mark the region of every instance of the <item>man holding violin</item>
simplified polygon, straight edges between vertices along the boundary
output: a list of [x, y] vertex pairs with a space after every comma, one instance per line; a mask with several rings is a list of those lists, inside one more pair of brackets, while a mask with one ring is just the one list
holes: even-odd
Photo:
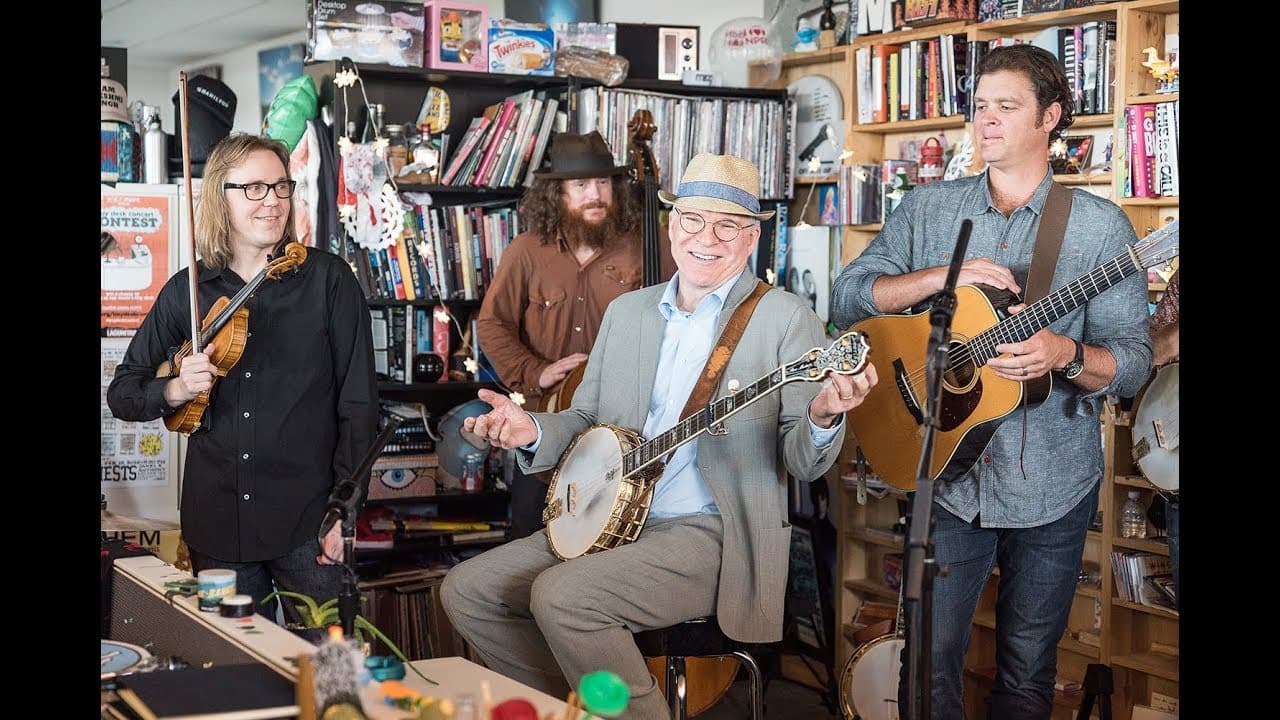
[[[536, 171], [534, 181], [524, 195], [520, 207], [521, 232], [504, 252], [476, 321], [480, 345], [506, 387], [524, 394], [531, 410], [587, 359], [607, 304], [622, 293], [641, 287], [642, 262], [640, 233], [641, 210], [625, 176], [628, 166], [615, 166], [609, 147], [598, 131], [585, 134], [559, 133], [552, 138], [549, 167]], [[512, 539], [525, 537], [542, 527], [541, 514], [545, 502], [546, 484], [516, 470], [512, 491]]]
[[[260, 614], [275, 617], [275, 602], [260, 604], [273, 589], [305, 593], [322, 602], [339, 595], [343, 558], [340, 526], [334, 526], [320, 545], [316, 535], [334, 487], [350, 477], [376, 438], [378, 410], [369, 310], [353, 272], [339, 257], [314, 249], [284, 272], [272, 273], [294, 235], [293, 182], [288, 175], [288, 150], [277, 140], [237, 133], [221, 141], [207, 157], [194, 235], [199, 262], [194, 290], [186, 268], [169, 279], [134, 336], [108, 388], [107, 400], [114, 417], [133, 422], [169, 417], [197, 401], [208, 402], [188, 438], [181, 505], [181, 529], [196, 572], [210, 568], [235, 569], [237, 592], [253, 596]], [[233, 298], [255, 280], [260, 283], [240, 308], [248, 314], [199, 342], [200, 351], [174, 355], [192, 336], [191, 292], [196, 292], [206, 325], [217, 313], [210, 310], [221, 298]], [[286, 619], [297, 620], [295, 608], [284, 602]]]

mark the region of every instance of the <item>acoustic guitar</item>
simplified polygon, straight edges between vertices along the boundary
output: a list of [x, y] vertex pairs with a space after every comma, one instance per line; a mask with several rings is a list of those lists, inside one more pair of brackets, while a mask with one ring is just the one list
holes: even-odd
[[[934, 452], [927, 468], [935, 481], [952, 481], [964, 475], [975, 463], [1004, 419], [1022, 405], [1042, 402], [1052, 389], [1051, 373], [1024, 382], [999, 378], [986, 362], [997, 355], [995, 345], [1022, 341], [1134, 274], [1169, 262], [1178, 252], [1178, 222], [1174, 220], [1115, 257], [1012, 315], [1005, 312], [1012, 296], [969, 284], [956, 288], [957, 304], [952, 326], [949, 369], [944, 376]], [[928, 310], [913, 314], [875, 316], [854, 324], [851, 329], [864, 332], [878, 350], [872, 361], [881, 380], [870, 392], [862, 404], [846, 415], [852, 432], [877, 474], [887, 483], [902, 490], [915, 490], [923, 443], [923, 404], [925, 400], [925, 363], [931, 324]]]

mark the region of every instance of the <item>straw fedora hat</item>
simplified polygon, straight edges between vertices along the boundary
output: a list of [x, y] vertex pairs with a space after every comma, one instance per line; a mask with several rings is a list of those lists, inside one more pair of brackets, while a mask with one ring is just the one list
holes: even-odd
[[612, 154], [607, 144], [598, 131], [585, 134], [559, 133], [553, 136], [549, 157], [550, 163], [549, 167], [535, 171], [535, 176], [541, 179], [575, 179], [611, 176], [623, 173], [629, 169], [628, 165], [615, 166]]
[[750, 216], [760, 220], [768, 219], [775, 214], [772, 210], [761, 212], [757, 194], [760, 186], [759, 170], [748, 160], [736, 156], [701, 153], [691, 159], [674, 194], [659, 189], [658, 196], [662, 202], [683, 209], [696, 209], [729, 214]]

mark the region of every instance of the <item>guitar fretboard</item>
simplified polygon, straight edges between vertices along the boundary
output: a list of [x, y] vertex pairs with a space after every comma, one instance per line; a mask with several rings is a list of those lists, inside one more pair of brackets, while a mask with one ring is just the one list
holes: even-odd
[[731, 415], [771, 392], [785, 383], [784, 368], [779, 368], [736, 392], [710, 403], [702, 409], [685, 418], [669, 429], [626, 454], [623, 459], [624, 474], [629, 475], [643, 468], [669, 452], [694, 439], [709, 428], [718, 425]]
[[1007, 318], [972, 338], [968, 344], [973, 355], [973, 363], [980, 366], [998, 355], [994, 348], [999, 344], [1021, 342], [1141, 269], [1127, 249], [1109, 261], [1028, 306], [1022, 311]]

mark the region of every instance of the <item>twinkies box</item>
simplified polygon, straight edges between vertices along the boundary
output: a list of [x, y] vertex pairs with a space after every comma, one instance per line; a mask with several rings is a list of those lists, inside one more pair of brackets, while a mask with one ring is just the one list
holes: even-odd
[[495, 19], [490, 22], [488, 33], [488, 47], [489, 69], [491, 73], [518, 75], [554, 75], [555, 32], [543, 23], [524, 23], [503, 19]]
[[422, 68], [424, 59], [424, 6], [420, 3], [384, 0], [377, 2], [352, 2], [344, 0], [312, 0], [308, 5], [306, 61], [335, 60], [348, 57], [358, 63]]

